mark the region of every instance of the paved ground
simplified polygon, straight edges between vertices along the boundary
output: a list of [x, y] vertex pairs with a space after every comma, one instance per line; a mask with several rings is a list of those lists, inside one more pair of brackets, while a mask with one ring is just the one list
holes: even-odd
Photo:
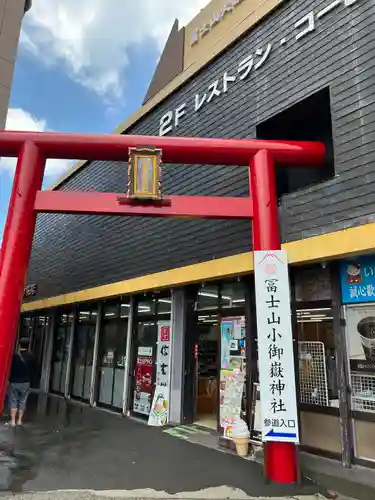
[[[5, 500], [139, 500], [144, 497], [140, 497], [122, 496], [122, 491], [120, 494], [117, 492], [103, 492], [81, 491], [77, 492], [67, 491], [62, 492], [50, 492], [46, 493], [42, 492], [34, 493], [18, 494], [13, 496], [9, 495], [2, 497]], [[273, 497], [240, 497], [244, 500], [327, 500], [318, 494], [313, 496]], [[178, 497], [178, 500], [192, 500], [192, 498], [196, 500], [224, 500], [237, 498], [231, 496], [227, 497], [205, 496], [206, 492], [204, 491], [199, 494], [204, 496], [197, 497]], [[153, 497], [153, 500], [159, 499], [162, 497]], [[146, 497], [148, 500], [152, 497]], [[169, 497], [173, 499], [177, 497]], [[353, 499], [345, 499], [349, 500]]]
[[68, 404], [56, 398], [48, 398], [46, 412], [29, 412], [29, 419], [24, 428], [11, 429], [0, 425], [0, 490], [12, 492], [44, 491], [73, 489], [104, 490], [141, 490], [148, 489], [175, 494], [179, 492], [195, 492], [208, 488], [227, 487], [241, 491], [252, 497], [280, 497], [284, 495], [313, 494], [323, 490], [309, 480], [302, 486], [265, 485], [260, 464], [179, 439], [160, 430], [119, 416], [84, 407]]
[[[303, 470], [306, 476], [311, 478], [317, 483], [325, 487], [329, 491], [333, 491], [345, 496], [354, 498], [358, 500], [375, 500], [375, 470], [354, 465], [349, 469], [343, 468], [340, 462], [314, 455], [305, 453], [301, 453], [300, 458]], [[196, 425], [186, 426], [181, 425], [169, 428], [164, 428], [163, 432], [167, 433], [181, 439], [208, 447], [222, 452], [227, 451], [218, 446], [217, 436], [211, 432]], [[247, 457], [247, 460], [256, 460], [262, 464], [263, 451], [259, 448], [254, 450], [253, 456]]]
[[349, 497], [352, 497], [361, 500], [375, 500], [375, 470], [354, 465], [349, 469], [343, 468], [339, 462], [305, 453], [301, 453], [301, 457], [302, 465], [307, 476], [312, 477], [320, 484]]
[[[28, 421], [23, 428], [12, 429], [0, 424], [0, 496], [17, 500], [102, 500], [110, 498], [158, 498], [171, 495], [175, 498], [247, 499], [254, 498], [303, 498], [307, 500], [317, 499], [317, 493], [325, 493], [325, 489], [308, 480], [301, 486], [266, 485], [263, 478], [262, 466], [254, 460], [244, 460], [234, 455], [219, 452], [210, 445], [212, 439], [206, 434], [192, 439], [198, 442], [203, 438], [202, 446], [178, 437], [166, 429], [151, 428], [144, 424], [102, 411], [66, 403], [58, 398], [38, 398], [39, 409], [30, 409]], [[65, 490], [80, 490], [74, 492]]]

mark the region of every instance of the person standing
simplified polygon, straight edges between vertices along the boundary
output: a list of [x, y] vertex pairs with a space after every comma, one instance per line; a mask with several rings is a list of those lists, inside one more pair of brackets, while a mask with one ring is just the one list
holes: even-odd
[[8, 425], [15, 427], [16, 425], [21, 426], [23, 423], [23, 417], [25, 412], [27, 400], [29, 393], [34, 361], [31, 354], [27, 349], [29, 343], [22, 340], [20, 340], [18, 350], [14, 353], [11, 366], [9, 381], [9, 403], [11, 415], [11, 420]]

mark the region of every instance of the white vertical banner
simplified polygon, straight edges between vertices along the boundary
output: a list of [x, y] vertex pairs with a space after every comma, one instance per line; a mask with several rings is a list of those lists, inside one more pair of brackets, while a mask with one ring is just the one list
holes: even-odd
[[262, 440], [299, 443], [299, 435], [295, 377], [294, 355], [292, 331], [290, 295], [287, 255], [286, 251], [279, 250], [275, 251], [254, 251], [255, 290], [258, 340], [259, 374], [262, 427]]
[[171, 370], [172, 335], [171, 322], [169, 321], [165, 321], [163, 322], [158, 322], [157, 357], [156, 355], [156, 384], [155, 391], [150, 414], [148, 424], [152, 426], [161, 426], [167, 424], [169, 419], [170, 386]]

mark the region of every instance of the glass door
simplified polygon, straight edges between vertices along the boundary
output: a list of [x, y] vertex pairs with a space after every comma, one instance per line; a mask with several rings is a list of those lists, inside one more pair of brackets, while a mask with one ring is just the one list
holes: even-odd
[[133, 402], [132, 409], [135, 414], [147, 418], [151, 410], [152, 401], [156, 376], [156, 371], [155, 367], [156, 359], [157, 328], [156, 307], [156, 302], [151, 296], [147, 296], [137, 301], [135, 323], [134, 321], [135, 336], [135, 340], [134, 344], [135, 354], [134, 358], [135, 362], [133, 385]]
[[[133, 413], [138, 417], [148, 418], [151, 410], [156, 381], [157, 369], [156, 365], [157, 361], [157, 347], [158, 331], [165, 326], [170, 326], [171, 310], [171, 298], [169, 292], [164, 295], [154, 294], [145, 295], [137, 298], [135, 318], [134, 323], [133, 366], [132, 397], [133, 395], [132, 409]], [[163, 369], [168, 370], [168, 366], [166, 364]]]
[[34, 375], [31, 384], [33, 388], [40, 388], [40, 382], [43, 359], [45, 337], [48, 333], [49, 317], [47, 316], [36, 316], [34, 319], [34, 330], [33, 335], [31, 341], [30, 350], [34, 357], [36, 367]]
[[66, 373], [69, 354], [69, 343], [70, 333], [74, 316], [73, 312], [64, 311], [60, 313], [57, 319], [56, 326], [54, 333], [52, 357], [50, 385], [51, 392], [60, 394], [64, 394], [65, 390]]
[[35, 318], [32, 316], [22, 316], [21, 319], [20, 326], [18, 334], [18, 340], [22, 340], [24, 343], [28, 342], [30, 348], [31, 343], [32, 341], [34, 328]]
[[127, 301], [120, 301], [117, 303], [105, 303], [103, 311], [103, 321], [99, 339], [98, 372], [97, 397], [97, 401], [99, 405], [119, 410], [123, 408], [123, 397], [125, 369], [126, 347], [128, 320], [130, 305]]
[[94, 348], [97, 314], [97, 309], [95, 306], [90, 308], [84, 305], [83, 308], [79, 311], [77, 325], [74, 334], [72, 360], [72, 371], [71, 388], [70, 393], [72, 397], [87, 402], [90, 400], [90, 392], [93, 363]]
[[[246, 419], [247, 402], [246, 397], [247, 370], [246, 355], [245, 293], [244, 283], [240, 280], [218, 283], [211, 283], [199, 286], [191, 286], [186, 289], [187, 297], [187, 312], [185, 348], [184, 422], [188, 423], [197, 422], [201, 425], [217, 431], [229, 427], [227, 415], [235, 408], [236, 413]], [[233, 399], [230, 389], [232, 381], [240, 390], [235, 391], [237, 399]], [[230, 405], [223, 406], [223, 402], [228, 400], [232, 397]]]

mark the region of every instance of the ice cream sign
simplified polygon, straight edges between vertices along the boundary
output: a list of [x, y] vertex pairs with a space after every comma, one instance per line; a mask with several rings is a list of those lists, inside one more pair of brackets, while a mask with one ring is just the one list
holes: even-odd
[[224, 18], [228, 15], [230, 15], [237, 6], [245, 0], [232, 0], [225, 3], [222, 8], [215, 11], [211, 17], [203, 24], [198, 28], [194, 30], [191, 34], [190, 41], [191, 46], [195, 45], [204, 37], [211, 32], [213, 28], [223, 21]]
[[341, 280], [342, 300], [343, 303], [354, 303], [375, 302], [375, 257], [363, 257], [353, 261], [342, 261], [340, 269]]

